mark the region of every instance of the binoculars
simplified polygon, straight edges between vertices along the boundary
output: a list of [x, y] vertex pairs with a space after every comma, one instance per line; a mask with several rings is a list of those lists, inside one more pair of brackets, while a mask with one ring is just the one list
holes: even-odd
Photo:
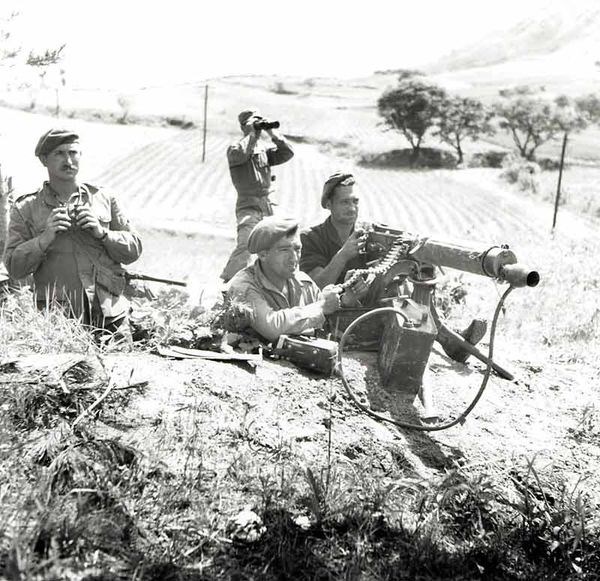
[[68, 216], [71, 221], [71, 229], [76, 229], [76, 224], [78, 217], [80, 209], [85, 205], [81, 203], [68, 203], [67, 206], [67, 212]]
[[265, 130], [276, 129], [280, 127], [280, 121], [270, 121], [265, 119], [261, 119], [254, 122], [253, 125], [254, 129], [257, 131], [264, 129]]

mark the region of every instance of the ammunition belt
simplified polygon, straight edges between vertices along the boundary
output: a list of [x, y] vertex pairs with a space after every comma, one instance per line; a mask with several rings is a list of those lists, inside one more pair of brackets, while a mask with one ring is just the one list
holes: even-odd
[[402, 258], [408, 255], [414, 245], [414, 241], [409, 241], [400, 239], [394, 242], [384, 257], [383, 257], [370, 267], [355, 270], [350, 278], [339, 285], [344, 290], [350, 288], [358, 281], [361, 276], [373, 274], [376, 275], [382, 275], [388, 272], [390, 268]]

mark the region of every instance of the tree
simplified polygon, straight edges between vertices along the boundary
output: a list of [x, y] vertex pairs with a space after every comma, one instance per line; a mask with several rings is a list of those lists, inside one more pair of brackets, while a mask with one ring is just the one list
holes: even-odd
[[536, 150], [545, 143], [566, 132], [578, 131], [586, 127], [586, 121], [577, 108], [573, 106], [567, 98], [563, 97], [558, 98], [555, 102], [526, 96], [524, 97], [514, 97], [496, 104], [495, 111], [500, 120], [498, 126], [510, 133], [521, 156], [530, 161], [535, 160]]
[[427, 131], [433, 127], [440, 112], [440, 107], [446, 97], [444, 89], [436, 85], [414, 78], [408, 78], [400, 81], [396, 87], [385, 91], [378, 100], [377, 105], [379, 114], [383, 117], [386, 124], [391, 128], [401, 132], [408, 141], [413, 149], [413, 160], [418, 157], [421, 144]]
[[[36, 69], [40, 80], [38, 89], [43, 89], [45, 86], [45, 79], [47, 74], [51, 67], [60, 63], [62, 59], [62, 52], [66, 45], [62, 44], [58, 49], [47, 49], [42, 53], [38, 53], [30, 52], [25, 64]], [[62, 68], [60, 72], [61, 83], [64, 85], [64, 71]], [[31, 108], [35, 108], [35, 98], [32, 98]], [[58, 113], [59, 105], [57, 101], [57, 111]]]
[[436, 133], [444, 143], [448, 144], [456, 150], [459, 164], [463, 162], [463, 143], [466, 138], [474, 140], [485, 134], [490, 135], [494, 133], [494, 129], [490, 122], [493, 112], [488, 109], [479, 101], [466, 97], [453, 96], [444, 101], [440, 109]]
[[556, 122], [564, 133], [571, 133], [578, 132], [586, 128], [591, 120], [588, 117], [587, 111], [579, 106], [579, 100], [573, 101], [565, 95], [561, 95], [554, 100]]
[[584, 115], [588, 123], [593, 124], [600, 124], [600, 97], [596, 94], [593, 93], [577, 98], [575, 103], [580, 112]]

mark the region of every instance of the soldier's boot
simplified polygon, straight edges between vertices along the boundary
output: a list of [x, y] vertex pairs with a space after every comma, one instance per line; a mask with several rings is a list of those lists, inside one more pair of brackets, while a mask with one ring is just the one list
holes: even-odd
[[[487, 321], [480, 319], [474, 319], [464, 330], [458, 333], [460, 335], [468, 342], [473, 345], [476, 345], [483, 338], [487, 331]], [[456, 342], [450, 340], [441, 343], [443, 349], [449, 357], [458, 362], [465, 363], [470, 354], [463, 346]]]

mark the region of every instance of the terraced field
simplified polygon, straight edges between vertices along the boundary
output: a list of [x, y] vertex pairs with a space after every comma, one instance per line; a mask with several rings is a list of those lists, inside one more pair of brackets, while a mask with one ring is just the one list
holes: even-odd
[[[350, 168], [358, 178], [363, 196], [362, 217], [385, 222], [412, 231], [455, 237], [473, 236], [482, 239], [511, 236], [545, 227], [537, 210], [518, 198], [502, 191], [497, 185], [494, 172], [486, 170], [468, 170], [406, 171], [357, 168], [348, 160], [320, 153], [311, 145], [295, 145], [296, 155], [292, 161], [275, 169], [279, 212], [296, 217], [305, 225], [321, 220], [326, 214], [320, 207], [318, 201], [323, 181], [333, 171], [341, 167]], [[112, 163], [95, 176], [95, 181], [111, 186], [126, 195], [129, 205], [146, 224], [181, 226], [186, 230], [218, 232], [233, 237], [235, 193], [231, 183], [224, 151], [232, 137], [223, 134], [208, 138], [207, 161], [201, 164], [201, 132], [189, 131], [176, 133], [138, 148], [132, 153]]]
[[[209, 131], [205, 164], [201, 162], [202, 132], [198, 131], [113, 125], [69, 119], [69, 125], [80, 131], [84, 148], [81, 177], [85, 180], [113, 187], [121, 196], [133, 220], [145, 229], [145, 250], [139, 268], [167, 276], [185, 277], [194, 272], [203, 280], [216, 278], [233, 245], [235, 193], [231, 183], [225, 155], [226, 147], [235, 137], [226, 126], [219, 133]], [[376, 220], [423, 235], [447, 238], [464, 238], [492, 243], [506, 242], [519, 249], [520, 259], [530, 249], [533, 254], [540, 239], [548, 238], [552, 208], [511, 192], [499, 181], [496, 170], [474, 169], [461, 170], [407, 171], [357, 167], [348, 159], [321, 152], [311, 144], [295, 144], [296, 155], [292, 161], [275, 169], [277, 189], [278, 212], [298, 218], [304, 226], [321, 221], [327, 214], [318, 206], [322, 182], [333, 171], [343, 166], [356, 174], [362, 193], [362, 218]], [[0, 142], [10, 146], [3, 150], [3, 169], [13, 174], [18, 193], [37, 187], [44, 178], [43, 168], [32, 155], [32, 145], [38, 136], [56, 121], [44, 116], [0, 109]], [[568, 220], [568, 213], [561, 211], [560, 228], [576, 234], [583, 232], [580, 219]], [[158, 233], [156, 227], [170, 229], [174, 234]], [[174, 233], [187, 233], [188, 240]]]

